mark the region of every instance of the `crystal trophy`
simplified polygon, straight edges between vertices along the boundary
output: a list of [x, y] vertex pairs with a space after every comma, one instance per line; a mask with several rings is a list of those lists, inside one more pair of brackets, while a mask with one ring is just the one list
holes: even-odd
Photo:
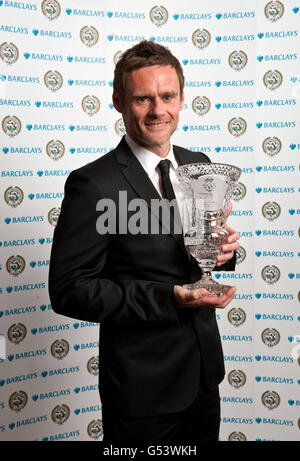
[[241, 174], [241, 169], [232, 165], [217, 163], [196, 163], [178, 166], [176, 173], [184, 193], [184, 202], [182, 220], [184, 243], [190, 253], [197, 261], [202, 271], [202, 278], [196, 283], [184, 285], [185, 288], [190, 290], [200, 288], [206, 288], [210, 293], [220, 295], [226, 292], [230, 286], [220, 284], [213, 279], [211, 273], [216, 264], [216, 256], [221, 253], [221, 248], [227, 241], [228, 234], [225, 228], [225, 218], [233, 190]]

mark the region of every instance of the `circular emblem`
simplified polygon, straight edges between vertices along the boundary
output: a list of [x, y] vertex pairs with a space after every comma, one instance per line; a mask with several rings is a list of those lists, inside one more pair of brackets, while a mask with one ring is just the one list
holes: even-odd
[[69, 417], [70, 415], [70, 410], [68, 406], [64, 404], [60, 405], [58, 405], [52, 410], [51, 415], [53, 422], [60, 425], [65, 423]]
[[271, 157], [275, 156], [276, 155], [280, 152], [282, 145], [280, 140], [276, 137], [268, 137], [263, 141], [263, 145], [262, 146], [265, 153]]
[[269, 347], [273, 347], [277, 345], [279, 343], [280, 339], [280, 334], [276, 329], [272, 328], [268, 328], [264, 330], [263, 331], [261, 335], [261, 336], [263, 343]]
[[242, 200], [245, 197], [246, 193], [246, 187], [243, 183], [239, 182], [235, 185], [235, 186], [232, 192], [232, 199], [236, 201]]
[[28, 401], [28, 397], [27, 394], [23, 391], [16, 391], [10, 396], [9, 401], [9, 407], [14, 411], [21, 411], [26, 405]]
[[264, 75], [263, 80], [264, 84], [267, 88], [271, 90], [275, 90], [280, 87], [281, 83], [282, 85], [283, 78], [282, 74], [277, 70], [268, 70]]
[[55, 227], [57, 224], [61, 209], [62, 208], [53, 208], [49, 211], [48, 216], [48, 220], [51, 225]]
[[88, 95], [83, 98], [81, 103], [83, 111], [89, 115], [91, 116], [97, 113], [100, 109], [100, 102], [98, 98], [96, 96], [92, 95]]
[[261, 398], [264, 406], [269, 409], [272, 410], [278, 407], [280, 403], [280, 397], [278, 393], [274, 391], [267, 391], [263, 393]]
[[245, 260], [246, 256], [246, 251], [241, 245], [236, 251], [236, 264], [240, 264], [241, 263]]
[[67, 341], [63, 339], [59, 339], [61, 340], [57, 340], [52, 343], [50, 350], [52, 356], [57, 359], [60, 360], [66, 357], [69, 351], [69, 345]]
[[276, 202], [266, 202], [262, 207], [262, 213], [265, 218], [270, 221], [273, 221], [278, 218], [281, 212], [281, 209], [278, 203]]
[[244, 310], [240, 308], [233, 308], [227, 313], [228, 320], [232, 326], [238, 327], [242, 325], [245, 322], [246, 318], [246, 314]]
[[229, 372], [228, 377], [229, 384], [236, 389], [238, 389], [244, 385], [246, 381], [246, 377], [245, 373], [240, 370], [233, 370]]
[[209, 32], [205, 29], [198, 29], [193, 33], [192, 37], [192, 41], [195, 46], [200, 49], [203, 49], [209, 45], [211, 40], [211, 36]]
[[271, 285], [275, 283], [279, 280], [280, 276], [280, 271], [278, 267], [273, 265], [266, 265], [262, 270], [262, 277], [265, 282]]
[[5, 134], [9, 136], [9, 137], [13, 137], [17, 136], [20, 132], [22, 127], [21, 122], [18, 117], [14, 116], [6, 116], [2, 121], [2, 128]]
[[49, 90], [54, 92], [55, 91], [59, 90], [62, 87], [63, 83], [63, 78], [61, 74], [57, 71], [55, 71], [49, 70], [44, 76], [44, 82], [46, 86]]
[[26, 336], [27, 332], [27, 330], [24, 324], [20, 323], [17, 323], [17, 324], [10, 325], [12, 326], [8, 329], [7, 335], [9, 340], [14, 344], [18, 344], [24, 340]]
[[123, 53], [123, 51], [119, 51], [115, 53], [113, 59], [114, 64], [115, 66], [120, 59]]
[[231, 134], [236, 137], [238, 137], [242, 135], [246, 132], [247, 126], [247, 125], [246, 121], [242, 118], [241, 117], [237, 118], [235, 117], [230, 120], [228, 124], [228, 129]]
[[166, 8], [162, 6], [154, 6], [150, 11], [150, 20], [157, 26], [161, 26], [165, 24], [167, 22], [168, 18], [168, 12]]
[[61, 141], [57, 140], [52, 140], [47, 144], [46, 148], [46, 152], [49, 157], [54, 160], [58, 160], [63, 157], [63, 156], [65, 152], [65, 147], [63, 143]]
[[6, 263], [6, 268], [10, 275], [17, 276], [23, 272], [25, 268], [25, 262], [24, 258], [19, 255], [15, 256], [11, 256], [10, 259], [9, 257]]
[[283, 16], [284, 12], [284, 5], [279, 1], [271, 1], [265, 5], [265, 15], [269, 21], [274, 22], [278, 20]]
[[243, 433], [239, 432], [232, 432], [228, 437], [228, 441], [247, 441], [247, 439], [245, 435]]
[[87, 369], [89, 373], [95, 376], [99, 374], [99, 356], [90, 358], [87, 364]]
[[14, 208], [18, 206], [22, 203], [24, 196], [22, 189], [17, 186], [11, 186], [5, 190], [4, 195], [5, 202], [10, 206]]
[[5, 42], [0, 45], [0, 56], [3, 61], [7, 64], [9, 65], [13, 64], [17, 61], [19, 56], [19, 52], [17, 46], [14, 44], [10, 42]]
[[203, 96], [198, 96], [193, 100], [192, 105], [193, 111], [197, 114], [201, 116], [205, 115], [210, 109], [211, 105], [210, 101], [207, 97]]
[[102, 421], [99, 419], [98, 419], [90, 422], [87, 428], [87, 430], [88, 434], [91, 438], [96, 439], [100, 438], [103, 434], [103, 430]]
[[114, 127], [115, 127], [115, 130], [118, 135], [121, 136], [125, 135], [126, 131], [125, 125], [123, 120], [122, 118], [117, 120]]
[[95, 27], [91, 26], [84, 26], [80, 31], [80, 38], [83, 44], [87, 46], [87, 47], [91, 47], [95, 45], [98, 42], [99, 36], [98, 30]]
[[238, 71], [242, 70], [247, 64], [248, 59], [247, 54], [243, 51], [239, 50], [237, 51], [233, 51], [229, 56], [228, 61], [230, 66], [233, 70]]
[[55, 0], [43, 0], [41, 7], [42, 12], [46, 18], [47, 17], [50, 20], [54, 20], [58, 18], [61, 12], [61, 8], [59, 2]]

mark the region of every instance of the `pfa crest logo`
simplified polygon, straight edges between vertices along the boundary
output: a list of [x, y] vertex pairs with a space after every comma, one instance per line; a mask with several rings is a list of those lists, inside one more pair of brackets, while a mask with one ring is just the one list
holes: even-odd
[[46, 18], [50, 20], [54, 20], [58, 18], [59, 17], [61, 12], [61, 8], [59, 2], [56, 0], [43, 0], [41, 7], [42, 12]]
[[267, 391], [263, 393], [261, 399], [264, 406], [269, 409], [272, 410], [276, 408], [280, 405], [280, 397], [278, 393], [274, 391]]
[[280, 152], [282, 145], [280, 139], [279, 139], [276, 137], [267, 137], [263, 142], [262, 146], [264, 151], [268, 156], [272, 157], [276, 155]]
[[69, 344], [66, 340], [62, 339], [61, 339], [53, 342], [50, 349], [51, 355], [55, 358], [59, 360], [61, 360], [66, 357], [69, 351]]
[[8, 259], [6, 263], [6, 268], [10, 275], [17, 276], [21, 274], [24, 271], [25, 267], [25, 262], [24, 258], [19, 255], [15, 255], [17, 256], [12, 256], [9, 258]]
[[233, 70], [238, 71], [242, 70], [247, 64], [248, 59], [247, 55], [244, 51], [238, 50], [240, 51], [233, 51], [229, 56], [228, 61], [230, 66]]
[[280, 334], [276, 329], [272, 328], [268, 328], [262, 331], [261, 338], [264, 344], [268, 346], [269, 347], [273, 347], [277, 345], [279, 343], [280, 339]]
[[246, 187], [243, 183], [239, 182], [235, 185], [235, 186], [232, 192], [232, 199], [236, 201], [240, 201], [241, 200], [245, 197], [246, 193]]
[[167, 22], [168, 18], [168, 12], [166, 8], [162, 6], [154, 6], [150, 11], [150, 15], [149, 13], [150, 19], [153, 23], [154, 24], [159, 27], [163, 25]]
[[246, 377], [245, 373], [240, 370], [233, 370], [229, 372], [228, 377], [229, 384], [236, 389], [238, 389], [243, 386], [246, 382]]
[[0, 56], [3, 61], [7, 64], [9, 65], [13, 64], [17, 61], [19, 56], [19, 52], [17, 46], [14, 44], [10, 42], [5, 42], [0, 45]]
[[265, 15], [268, 20], [272, 22], [274, 22], [278, 20], [283, 16], [284, 12], [284, 5], [279, 1], [271, 1], [265, 5]]
[[240, 432], [232, 432], [228, 437], [228, 441], [247, 441], [246, 435]]
[[246, 258], [246, 250], [241, 245], [236, 251], [236, 264], [241, 264]]
[[87, 369], [89, 373], [95, 376], [99, 374], [99, 356], [90, 358], [87, 364]]
[[233, 118], [228, 122], [228, 129], [230, 133], [231, 134], [236, 137], [238, 137], [242, 135], [246, 132], [247, 127], [247, 123], [246, 122], [243, 118], [240, 117], [236, 118], [237, 117]]
[[58, 90], [62, 87], [63, 83], [63, 78], [61, 74], [57, 71], [55, 71], [49, 70], [44, 76], [44, 82], [46, 86], [49, 90], [53, 92]]
[[60, 425], [65, 423], [69, 417], [70, 415], [70, 410], [68, 406], [64, 404], [60, 405], [58, 405], [53, 409], [51, 413], [51, 417], [53, 422]]
[[9, 341], [13, 343], [14, 344], [18, 344], [24, 340], [26, 336], [27, 332], [26, 326], [25, 325], [21, 323], [17, 323], [10, 326], [10, 328], [8, 330], [7, 334]]
[[123, 51], [120, 51], [119, 49], [119, 51], [115, 53], [113, 59], [114, 64], [115, 66], [120, 59], [123, 53]]
[[117, 120], [114, 127], [117, 134], [121, 137], [124, 135], [125, 135], [126, 131], [125, 125], [123, 120], [122, 118]]
[[91, 116], [97, 113], [100, 109], [100, 102], [98, 98], [96, 96], [92, 95], [88, 95], [83, 98], [81, 103], [83, 111], [89, 115]]
[[22, 391], [17, 391], [12, 394], [9, 399], [9, 406], [11, 410], [18, 412], [22, 410], [26, 405], [28, 401], [28, 397], [26, 393], [26, 392]]
[[205, 29], [198, 29], [193, 33], [192, 37], [192, 41], [195, 46], [200, 49], [203, 49], [209, 45], [211, 40], [211, 36], [209, 32]]
[[99, 419], [98, 419], [90, 422], [87, 428], [88, 435], [93, 439], [99, 439], [103, 434], [103, 430], [102, 421]]
[[47, 144], [46, 148], [46, 152], [49, 157], [54, 160], [58, 160], [63, 157], [63, 156], [65, 152], [65, 147], [63, 143], [61, 141], [57, 140], [52, 140]]
[[245, 323], [246, 318], [246, 314], [244, 310], [240, 308], [232, 308], [228, 313], [227, 317], [230, 324], [236, 327], [238, 327]]
[[210, 101], [207, 97], [203, 96], [198, 96], [193, 100], [192, 104], [192, 108], [195, 113], [201, 116], [205, 115], [210, 109], [211, 105]]
[[9, 115], [5, 117], [2, 121], [2, 128], [4, 132], [4, 133], [10, 137], [14, 137], [18, 135], [20, 133], [22, 126], [21, 122], [18, 117]]
[[278, 281], [280, 277], [280, 271], [278, 267], [274, 265], [266, 265], [262, 270], [261, 274], [264, 281], [269, 284], [272, 285]]
[[5, 201], [10, 207], [14, 208], [18, 206], [22, 203], [24, 196], [22, 189], [17, 186], [11, 186], [6, 189], [4, 193], [4, 197]]
[[281, 212], [281, 209], [278, 203], [276, 202], [266, 202], [262, 207], [262, 213], [265, 218], [269, 221], [273, 221], [279, 217]]
[[263, 80], [264, 84], [267, 88], [271, 90], [275, 90], [279, 88], [281, 86], [283, 79], [282, 73], [277, 70], [268, 70], [264, 75]]
[[87, 47], [91, 47], [95, 45], [98, 42], [99, 36], [98, 30], [92, 26], [84, 26], [80, 31], [80, 38], [83, 44], [87, 46]]
[[51, 225], [55, 227], [57, 224], [61, 209], [62, 208], [53, 208], [49, 211], [48, 216], [48, 220]]

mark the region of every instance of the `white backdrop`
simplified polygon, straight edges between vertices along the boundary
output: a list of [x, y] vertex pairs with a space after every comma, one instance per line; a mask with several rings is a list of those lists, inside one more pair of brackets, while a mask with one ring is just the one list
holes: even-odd
[[111, 1], [79, 0], [14, 1], [0, 0], [0, 108], [1, 112], [0, 251], [0, 357], [0, 440], [101, 440], [101, 404], [98, 393], [98, 324], [77, 321], [57, 315], [52, 311], [47, 290], [48, 267], [53, 232], [63, 196], [65, 180], [70, 172], [108, 152], [120, 141], [124, 129], [120, 115], [112, 107], [111, 99], [114, 62], [122, 51], [144, 39], [149, 39], [169, 47], [182, 63], [186, 79], [184, 108], [173, 142], [192, 150], [206, 152], [212, 161], [236, 164], [244, 170], [234, 194], [231, 225], [241, 233], [237, 272], [216, 274], [221, 280], [239, 287], [235, 299], [225, 310], [217, 313], [225, 355], [226, 377], [221, 386], [222, 414], [220, 440], [299, 440], [300, 431], [299, 362], [300, 339], [299, 284], [299, 112], [300, 99], [299, 32], [300, 0], [242, 2], [238, 0], [218, 1], [167, 0], [158, 6], [153, 1]]

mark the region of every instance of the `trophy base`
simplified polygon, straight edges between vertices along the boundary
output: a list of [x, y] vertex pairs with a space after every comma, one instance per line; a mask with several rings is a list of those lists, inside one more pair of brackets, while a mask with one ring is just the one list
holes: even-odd
[[188, 290], [193, 290], [201, 288], [205, 288], [208, 292], [215, 295], [220, 296], [226, 293], [231, 287], [232, 286], [224, 285], [220, 284], [211, 279], [212, 280], [202, 280], [202, 279], [197, 282], [190, 284], [183, 285], [183, 289], [184, 288]]

